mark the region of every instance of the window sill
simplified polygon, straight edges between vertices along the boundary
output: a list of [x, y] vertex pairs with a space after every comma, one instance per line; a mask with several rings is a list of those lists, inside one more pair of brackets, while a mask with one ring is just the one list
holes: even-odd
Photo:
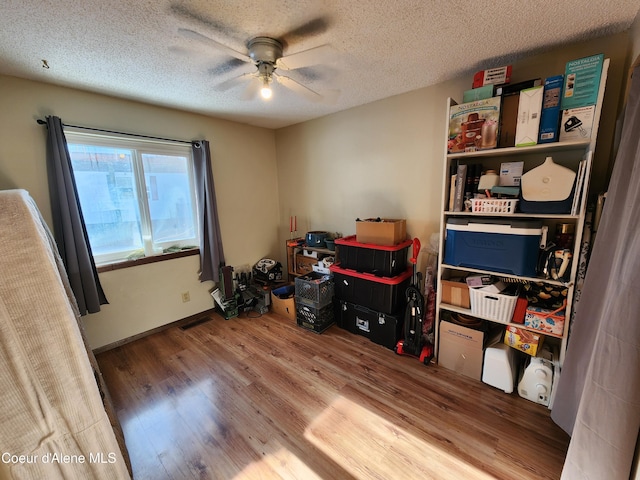
[[184, 250], [183, 251], [156, 255], [144, 257], [134, 260], [128, 260], [120, 262], [104, 265], [97, 267], [98, 273], [108, 272], [109, 271], [133, 267], [141, 265], [147, 264], [189, 256], [198, 255], [200, 250], [197, 247], [192, 249]]

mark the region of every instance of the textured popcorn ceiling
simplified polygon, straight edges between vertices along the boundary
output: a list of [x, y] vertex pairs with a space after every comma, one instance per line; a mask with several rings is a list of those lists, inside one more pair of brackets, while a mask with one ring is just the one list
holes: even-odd
[[[324, 1], [302, 0], [4, 0], [0, 12], [0, 73], [93, 91], [271, 128], [282, 127], [430, 85], [519, 58], [527, 53], [564, 43], [628, 30], [640, 7], [638, 0], [597, 1], [589, 0], [531, 0], [527, 2], [495, 0], [393, 0]], [[285, 55], [329, 43], [336, 55], [322, 65], [289, 72], [290, 77], [319, 92], [341, 91], [335, 104], [314, 103], [276, 84], [272, 100], [242, 100], [243, 85], [223, 92], [213, 89], [217, 84], [251, 70], [253, 66], [236, 61], [223, 50], [180, 34], [179, 29], [193, 30], [245, 53], [247, 40], [259, 35], [285, 39]], [[51, 68], [42, 68], [43, 58]]]

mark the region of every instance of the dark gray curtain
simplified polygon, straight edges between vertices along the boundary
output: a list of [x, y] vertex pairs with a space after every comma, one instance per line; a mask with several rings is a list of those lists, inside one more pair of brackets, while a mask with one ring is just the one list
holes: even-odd
[[68, 276], [71, 288], [76, 298], [81, 316], [100, 311], [100, 305], [108, 303], [99, 280], [81, 210], [62, 122], [59, 117], [48, 116], [45, 121], [48, 129], [47, 146], [47, 165], [50, 197], [53, 221], [53, 231], [57, 246]]
[[554, 421], [572, 436], [561, 479], [629, 479], [640, 425], [640, 134], [640, 66], [634, 70], [625, 114], [620, 145], [616, 159], [600, 225], [596, 237], [580, 300], [576, 312], [551, 416]]
[[200, 282], [210, 280], [217, 282], [219, 278], [219, 267], [225, 263], [218, 216], [209, 145], [208, 140], [192, 141], [192, 149], [194, 161], [197, 193], [198, 213], [201, 233], [200, 244]]

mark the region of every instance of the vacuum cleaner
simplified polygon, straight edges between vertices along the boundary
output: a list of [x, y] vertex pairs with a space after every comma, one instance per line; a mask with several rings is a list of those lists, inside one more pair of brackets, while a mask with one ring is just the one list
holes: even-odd
[[406, 291], [406, 296], [407, 304], [404, 319], [404, 339], [399, 340], [394, 349], [395, 353], [402, 355], [408, 355], [418, 358], [421, 363], [428, 364], [433, 357], [433, 346], [425, 343], [423, 336], [424, 300], [420, 287], [421, 275], [417, 270], [417, 258], [421, 248], [420, 242], [418, 238], [413, 238], [413, 255], [410, 261], [413, 266], [413, 272], [411, 284]]

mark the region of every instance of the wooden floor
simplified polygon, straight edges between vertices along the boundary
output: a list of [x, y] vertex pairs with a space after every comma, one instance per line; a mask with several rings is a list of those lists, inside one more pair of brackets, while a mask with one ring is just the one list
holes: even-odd
[[241, 317], [227, 321], [214, 313], [211, 320], [184, 330], [174, 327], [100, 354], [98, 359], [121, 420], [136, 479], [385, 479], [559, 479], [569, 439], [549, 418], [549, 409], [434, 365], [425, 366], [413, 358], [403, 356], [335, 326], [320, 335], [302, 329], [286, 318], [269, 314], [256, 318]]

